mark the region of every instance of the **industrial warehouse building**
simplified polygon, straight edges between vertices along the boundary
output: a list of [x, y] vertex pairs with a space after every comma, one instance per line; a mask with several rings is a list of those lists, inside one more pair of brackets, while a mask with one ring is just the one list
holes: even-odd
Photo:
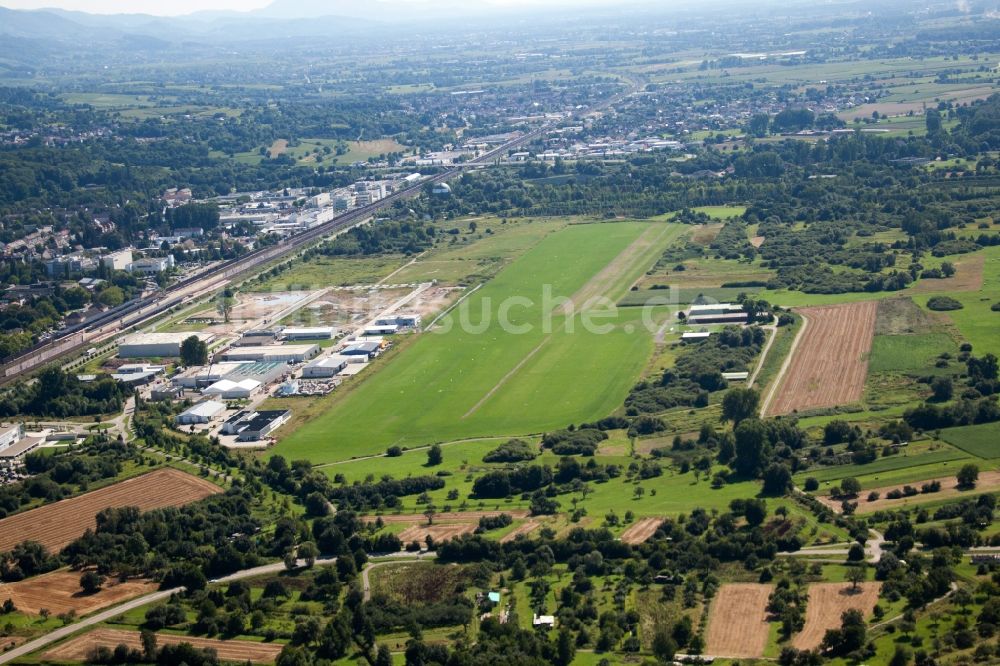
[[375, 326], [396, 326], [400, 329], [411, 329], [421, 327], [422, 317], [418, 314], [401, 314], [380, 318], [375, 321]]
[[247, 379], [237, 382], [227, 379], [223, 379], [202, 390], [203, 395], [215, 397], [226, 400], [233, 400], [248, 399], [262, 389], [262, 383], [252, 379]]
[[693, 305], [685, 312], [681, 313], [686, 320], [688, 324], [747, 324], [747, 313], [743, 310], [743, 306], [739, 304], [721, 303], [723, 304], [713, 304]]
[[147, 384], [151, 382], [159, 375], [165, 373], [167, 367], [160, 365], [138, 364], [128, 364], [120, 366], [112, 376], [117, 381], [134, 386], [138, 386]]
[[223, 379], [239, 382], [245, 379], [251, 379], [259, 382], [265, 385], [270, 384], [278, 380], [291, 370], [286, 362], [271, 362], [248, 362], [239, 364], [239, 367], [227, 373]]
[[335, 376], [342, 372], [348, 365], [348, 358], [341, 356], [334, 356], [316, 360], [310, 363], [304, 368], [302, 376], [305, 379], [315, 379], [330, 378]]
[[247, 442], [260, 441], [289, 420], [291, 414], [291, 410], [274, 410], [272, 411], [242, 411], [229, 418], [223, 425], [222, 430], [224, 434], [237, 436], [238, 441]]
[[315, 358], [321, 351], [319, 345], [268, 345], [256, 347], [244, 347], [228, 349], [223, 355], [223, 361], [248, 361], [268, 363], [301, 363]]
[[245, 379], [252, 379], [264, 384], [271, 384], [289, 370], [287, 363], [282, 362], [262, 363], [250, 361], [226, 361], [189, 369], [175, 377], [171, 380], [174, 385], [189, 389], [199, 389], [204, 388], [224, 379], [239, 382]]
[[380, 352], [383, 346], [376, 342], [360, 342], [347, 347], [339, 353], [343, 356], [356, 357], [363, 357], [367, 359], [374, 359]]
[[194, 405], [178, 415], [175, 420], [177, 425], [207, 424], [225, 412], [226, 406], [221, 402], [209, 400]]
[[277, 329], [258, 329], [245, 332], [238, 341], [234, 342], [234, 346], [252, 346], [273, 345], [277, 340], [279, 332]]
[[118, 353], [120, 358], [144, 358], [179, 357], [181, 346], [185, 340], [191, 337], [196, 337], [207, 344], [214, 339], [214, 335], [201, 332], [159, 333], [141, 333], [129, 336], [120, 343]]
[[246, 362], [221, 362], [189, 369], [172, 378], [172, 384], [188, 389], [197, 389], [209, 386], [225, 378], [232, 372], [247, 364]]
[[334, 338], [337, 333], [337, 329], [330, 327], [312, 327], [308, 328], [286, 328], [281, 331], [281, 337], [286, 340], [291, 341], [314, 340], [329, 340]]
[[395, 324], [390, 324], [386, 325], [379, 325], [367, 326], [364, 331], [364, 336], [379, 336], [394, 335], [398, 333], [400, 327]]

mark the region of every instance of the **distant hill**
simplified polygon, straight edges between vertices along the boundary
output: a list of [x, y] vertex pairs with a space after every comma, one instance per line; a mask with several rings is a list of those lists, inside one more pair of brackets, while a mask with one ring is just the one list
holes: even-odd
[[[431, 18], [460, 12], [464, 5], [448, 0], [433, 2], [414, 0], [407, 2], [396, 0], [368, 0], [361, 2], [354, 0], [275, 0], [268, 6], [250, 13], [259, 16], [289, 19], [335, 16], [363, 19], [385, 22], [407, 20], [424, 16]], [[467, 13], [470, 3], [467, 3], [464, 7]]]
[[361, 34], [380, 24], [376, 21], [377, 12], [358, 12], [358, 16], [332, 15], [329, 11], [311, 15], [304, 7], [298, 16], [295, 11], [283, 16], [246, 12], [207, 12], [177, 17], [162, 17], [143, 14], [93, 14], [55, 9], [37, 10], [13, 10], [0, 7], [0, 35], [40, 43], [85, 43], [97, 40], [102, 44], [114, 42], [124, 47], [163, 48], [172, 43], [195, 41], [214, 43], [245, 40], [259, 40], [263, 36], [279, 38]]
[[85, 38], [93, 34], [93, 29], [52, 12], [39, 10], [35, 11], [13, 10], [0, 7], [0, 34], [29, 39], [50, 39]]

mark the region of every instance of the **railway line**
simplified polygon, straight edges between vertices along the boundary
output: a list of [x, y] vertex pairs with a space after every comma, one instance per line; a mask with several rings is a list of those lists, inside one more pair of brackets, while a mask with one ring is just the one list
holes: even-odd
[[236, 277], [297, 252], [327, 236], [345, 231], [365, 222], [378, 212], [398, 201], [419, 195], [427, 185], [445, 182], [459, 176], [469, 169], [489, 164], [509, 150], [529, 142], [556, 126], [557, 122], [550, 122], [502, 145], [465, 164], [450, 169], [390, 195], [377, 202], [345, 213], [327, 222], [289, 237], [276, 245], [258, 250], [239, 258], [224, 262], [173, 285], [161, 293], [140, 298], [113, 309], [96, 319], [64, 331], [55, 338], [40, 343], [0, 365], [0, 386], [9, 383], [50, 363], [148, 323], [172, 308], [193, 301], [223, 288]]

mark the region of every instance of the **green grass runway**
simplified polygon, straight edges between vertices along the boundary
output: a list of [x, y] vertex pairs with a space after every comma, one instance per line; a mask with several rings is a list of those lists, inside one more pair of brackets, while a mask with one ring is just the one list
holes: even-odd
[[[606, 335], [585, 331], [577, 314], [568, 333], [564, 316], [553, 317], [551, 334], [543, 331], [542, 287], [549, 284], [553, 295], [571, 297], [652, 226], [648, 223], [627, 222], [571, 226], [545, 238], [467, 300], [469, 322], [482, 324], [484, 311], [491, 313], [491, 323], [480, 333], [455, 325], [448, 333], [428, 332], [391, 363], [373, 373], [353, 391], [332, 397], [329, 410], [284, 439], [273, 451], [292, 459], [308, 459], [317, 464], [379, 453], [394, 444], [409, 446], [481, 436], [501, 436], [540, 432], [606, 416], [619, 407], [653, 352], [653, 336], [641, 324], [641, 312], [626, 311], [594, 321], [611, 329]], [[620, 296], [657, 258], [664, 247], [684, 230], [672, 225], [608, 287], [610, 297]], [[510, 323], [531, 325], [532, 331], [522, 334], [505, 333], [495, 320], [506, 299], [515, 296], [525, 298], [509, 310]], [[461, 318], [454, 314], [451, 318], [456, 325]]]

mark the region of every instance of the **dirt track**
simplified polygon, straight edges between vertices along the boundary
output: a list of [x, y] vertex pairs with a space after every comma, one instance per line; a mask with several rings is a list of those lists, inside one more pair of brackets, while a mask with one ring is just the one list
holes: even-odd
[[870, 617], [877, 602], [881, 583], [874, 582], [860, 583], [855, 592], [850, 583], [821, 583], [809, 585], [808, 592], [809, 596], [806, 609], [805, 625], [802, 631], [793, 638], [793, 647], [800, 650], [812, 650], [819, 647], [827, 630], [840, 627], [842, 613], [849, 609], [859, 609], [866, 618]]
[[107, 508], [137, 506], [142, 512], [160, 508], [181, 506], [223, 492], [221, 488], [208, 481], [172, 468], [164, 468], [83, 495], [44, 506], [0, 520], [0, 552], [8, 551], [25, 540], [38, 541], [51, 552], [56, 552], [84, 534], [86, 529], [96, 529], [96, 514]]
[[765, 416], [773, 416], [787, 414], [794, 412], [854, 403], [861, 399], [866, 379], [878, 304], [876, 300], [844, 305], [804, 308], [797, 311], [808, 320], [808, 325], [801, 333], [802, 338], [796, 347], [772, 401], [767, 406]]
[[[858, 498], [850, 500], [859, 504], [855, 512], [859, 514], [902, 508], [915, 504], [953, 498], [965, 494], [982, 493], [1000, 488], [1000, 471], [985, 471], [980, 473], [974, 490], [960, 490], [956, 485], [955, 475], [940, 478], [895, 485], [863, 491]], [[924, 484], [936, 480], [941, 484], [941, 490], [935, 493], [921, 494], [895, 499], [887, 499], [886, 494], [895, 489], [902, 489], [905, 484], [918, 489]], [[827, 494], [816, 498], [839, 514], [842, 510], [842, 500], [833, 498]], [[879, 492], [879, 499], [868, 502], [867, 497], [870, 492]]]
[[109, 581], [95, 594], [83, 594], [80, 585], [81, 571], [61, 570], [15, 583], [6, 584], [0, 583], [0, 602], [11, 599], [19, 611], [33, 615], [39, 615], [42, 608], [47, 609], [54, 615], [72, 611], [81, 616], [154, 591], [159, 588], [156, 583], [145, 580], [130, 580], [124, 583]]
[[[284, 646], [276, 643], [261, 643], [237, 640], [220, 640], [165, 634], [156, 634], [158, 646], [186, 643], [201, 649], [210, 648], [215, 650], [220, 660], [234, 662], [274, 663]], [[86, 661], [92, 650], [98, 647], [106, 647], [112, 650], [122, 643], [130, 648], [142, 650], [140, 632], [100, 628], [76, 637], [44, 653], [43, 658], [54, 661]]]
[[763, 657], [769, 633], [766, 609], [769, 597], [775, 586], [749, 583], [747, 584], [726, 584], [721, 587], [712, 603], [705, 650], [705, 654], [715, 657], [746, 658]]
[[643, 543], [653, 536], [658, 528], [663, 522], [663, 518], [654, 517], [641, 519], [624, 531], [621, 537], [621, 541], [626, 544], [635, 545]]

